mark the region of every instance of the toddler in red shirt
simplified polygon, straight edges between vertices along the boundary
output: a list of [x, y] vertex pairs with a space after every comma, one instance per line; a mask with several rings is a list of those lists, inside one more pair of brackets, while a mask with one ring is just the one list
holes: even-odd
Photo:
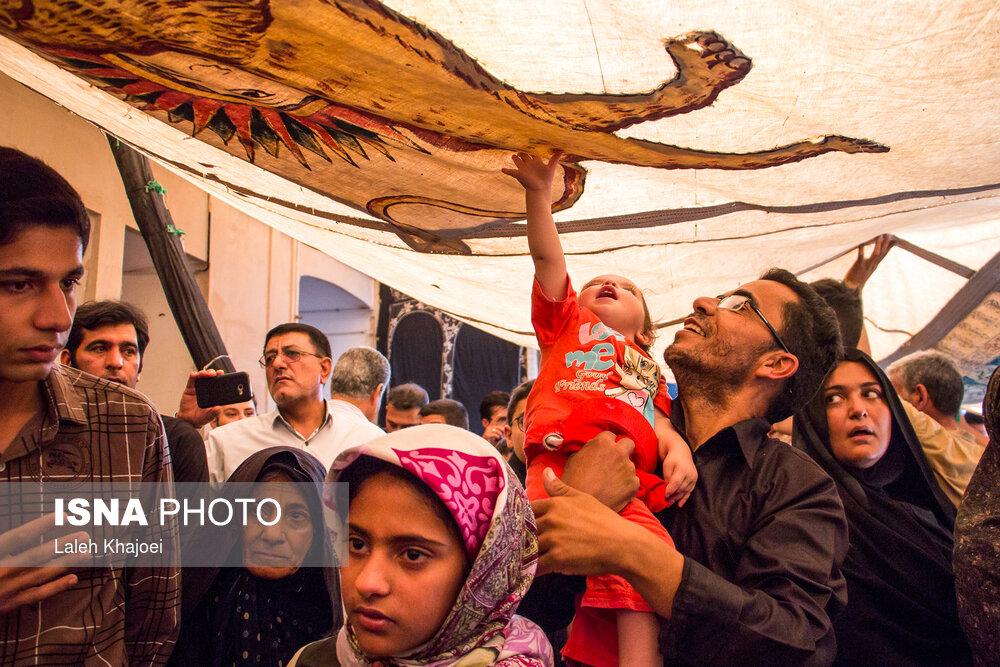
[[[688, 497], [697, 477], [689, 447], [669, 423], [670, 402], [661, 372], [647, 352], [653, 340], [652, 322], [642, 293], [629, 279], [615, 275], [601, 275], [585, 284], [578, 296], [570, 284], [562, 248], [551, 212], [551, 188], [559, 163], [559, 153], [547, 160], [518, 153], [513, 159], [515, 167], [502, 169], [526, 189], [528, 244], [536, 270], [532, 293], [532, 320], [542, 355], [540, 372], [527, 401], [525, 419], [528, 497], [533, 500], [546, 497], [541, 476], [546, 467], [561, 475], [567, 458], [600, 432], [606, 429], [636, 442], [632, 459], [640, 481], [640, 494], [619, 513], [673, 543], [653, 513]], [[662, 664], [658, 649], [658, 622], [651, 608], [621, 576], [588, 577], [587, 589], [578, 604], [569, 639], [562, 652], [570, 662], [601, 667]], [[654, 474], [662, 461], [662, 477]]]

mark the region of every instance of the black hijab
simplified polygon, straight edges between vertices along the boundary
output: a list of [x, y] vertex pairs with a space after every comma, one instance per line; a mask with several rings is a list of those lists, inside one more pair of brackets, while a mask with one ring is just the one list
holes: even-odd
[[970, 653], [958, 621], [951, 558], [955, 510], [935, 480], [917, 437], [888, 378], [869, 356], [855, 349], [846, 349], [844, 361], [858, 362], [868, 368], [879, 382], [892, 417], [892, 432], [886, 453], [871, 467], [863, 470], [841, 464], [832, 453], [828, 429], [825, 396], [822, 390], [795, 419], [793, 443], [808, 453], [834, 479], [843, 502], [850, 529], [850, 547], [843, 568], [848, 585], [848, 606], [834, 622], [838, 646], [837, 664], [934, 665], [971, 665]]
[[313, 543], [306, 561], [330, 563], [326, 568], [303, 567], [287, 577], [272, 580], [256, 577], [242, 566], [242, 527], [238, 525], [216, 528], [200, 536], [201, 548], [228, 550], [227, 562], [235, 566], [218, 568], [192, 568], [182, 571], [182, 619], [180, 635], [170, 665], [216, 667], [235, 665], [285, 665], [298, 649], [338, 630], [342, 622], [339, 582], [333, 563], [333, 551], [323, 519], [322, 497], [325, 468], [311, 455], [295, 448], [273, 447], [254, 453], [234, 471], [227, 482], [256, 483], [267, 474], [281, 472], [295, 482], [311, 484], [315, 492], [306, 496], [313, 524]]

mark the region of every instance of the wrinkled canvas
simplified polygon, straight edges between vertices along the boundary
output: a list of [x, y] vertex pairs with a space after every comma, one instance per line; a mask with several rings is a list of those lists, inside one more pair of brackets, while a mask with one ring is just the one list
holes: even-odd
[[[523, 230], [523, 195], [517, 183], [499, 171], [513, 151], [566, 152], [564, 171], [552, 194], [572, 277], [579, 284], [596, 273], [621, 272], [645, 288], [654, 318], [662, 324], [683, 318], [695, 296], [723, 292], [777, 264], [811, 278], [842, 275], [852, 258], [845, 250], [887, 231], [975, 271], [1000, 250], [997, 71], [1000, 19], [994, 3], [983, 0], [940, 4], [845, 2], [840, 3], [546, 2], [302, 0], [78, 3], [10, 0], [0, 4], [0, 65], [4, 72], [133, 145], [254, 216], [407, 293], [515, 342], [532, 345], [528, 312], [531, 265]], [[874, 356], [886, 356], [925, 324], [966, 281], [896, 247], [864, 291]], [[662, 327], [660, 345], [671, 338], [672, 327]]]

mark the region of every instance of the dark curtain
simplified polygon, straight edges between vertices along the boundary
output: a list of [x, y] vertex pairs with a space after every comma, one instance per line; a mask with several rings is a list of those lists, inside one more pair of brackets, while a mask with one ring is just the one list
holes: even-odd
[[415, 312], [400, 319], [393, 336], [389, 357], [391, 369], [391, 385], [395, 386], [403, 383], [412, 382], [422, 386], [428, 393], [430, 400], [441, 398], [442, 354], [444, 338], [440, 324], [433, 316], [422, 312]]
[[491, 335], [469, 325], [462, 325], [456, 337], [454, 355], [453, 398], [464, 404], [469, 414], [470, 430], [481, 435], [483, 428], [479, 414], [479, 405], [485, 395], [494, 390], [509, 392], [520, 382], [520, 348], [514, 344]]
[[391, 318], [391, 307], [394, 302], [393, 291], [386, 284], [379, 283], [379, 311], [376, 332], [376, 349], [387, 358], [390, 358], [390, 352], [388, 348], [388, 331]]

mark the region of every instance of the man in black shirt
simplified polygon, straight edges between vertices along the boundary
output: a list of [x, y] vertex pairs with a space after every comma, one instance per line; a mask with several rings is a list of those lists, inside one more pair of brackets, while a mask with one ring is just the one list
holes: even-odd
[[[108, 300], [87, 302], [78, 308], [61, 359], [64, 364], [134, 389], [139, 379], [146, 348], [149, 342], [148, 324], [145, 315], [137, 308], [126, 302]], [[208, 482], [207, 458], [204, 443], [198, 431], [189, 423], [175, 417], [160, 414], [169, 449], [175, 482]]]
[[590, 575], [612, 573], [626, 577], [662, 618], [660, 648], [668, 664], [756, 664], [829, 665], [837, 651], [830, 618], [846, 601], [846, 588], [840, 569], [849, 542], [843, 509], [832, 480], [803, 453], [767, 436], [770, 424], [791, 415], [810, 399], [837, 358], [841, 347], [835, 316], [812, 289], [784, 270], [771, 270], [761, 278], [719, 298], [700, 298], [664, 356], [678, 383], [679, 397], [671, 418], [691, 446], [700, 479], [685, 507], [671, 507], [659, 516], [675, 542], [676, 549], [609, 510], [621, 506], [636, 486], [623, 462], [631, 447], [604, 434], [571, 458], [561, 482], [547, 471], [545, 484], [552, 498], [534, 503], [540, 537], [540, 571]]

